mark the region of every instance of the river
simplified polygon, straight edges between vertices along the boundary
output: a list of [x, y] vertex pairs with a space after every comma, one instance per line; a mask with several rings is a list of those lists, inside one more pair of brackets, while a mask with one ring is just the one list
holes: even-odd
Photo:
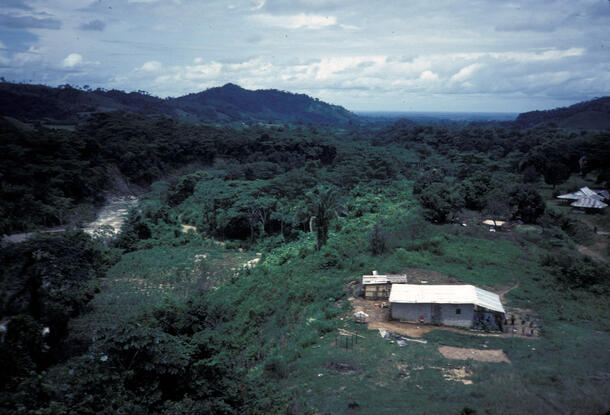
[[[84, 225], [81, 229], [88, 234], [93, 235], [98, 231], [105, 230], [112, 232], [114, 235], [118, 233], [126, 219], [130, 209], [138, 204], [138, 198], [132, 195], [128, 196], [114, 197], [107, 201], [105, 205], [99, 210], [95, 220]], [[24, 242], [37, 232], [27, 232], [28, 233], [21, 233], [6, 235], [2, 238], [2, 245], [9, 243]], [[40, 230], [38, 232], [49, 233], [61, 233], [66, 231], [67, 227], [58, 227]]]

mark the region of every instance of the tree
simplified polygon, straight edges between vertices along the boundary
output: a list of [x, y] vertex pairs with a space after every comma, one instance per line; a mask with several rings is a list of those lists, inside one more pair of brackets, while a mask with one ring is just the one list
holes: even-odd
[[422, 193], [425, 188], [430, 185], [434, 183], [439, 183], [443, 182], [443, 174], [437, 169], [432, 169], [420, 175], [414, 183], [413, 188], [413, 193], [418, 194]]
[[546, 183], [553, 186], [553, 190], [557, 184], [558, 185], [564, 183], [570, 176], [571, 171], [567, 166], [561, 163], [551, 162], [546, 165], [543, 173], [545, 182]]
[[513, 189], [510, 195], [510, 204], [515, 210], [514, 216], [520, 218], [527, 223], [533, 223], [544, 213], [546, 206], [544, 201], [540, 195], [533, 186], [523, 185], [519, 185]]
[[419, 199], [424, 209], [424, 217], [428, 220], [433, 222], [442, 223], [446, 221], [447, 217], [451, 211], [453, 206], [453, 199], [447, 185], [442, 183], [432, 183], [421, 192]]
[[530, 165], [524, 169], [522, 173], [523, 175], [523, 182], [526, 183], [537, 183], [539, 180], [540, 176], [536, 168], [532, 165]]
[[371, 251], [374, 256], [379, 255], [384, 253], [387, 236], [386, 232], [383, 229], [381, 225], [375, 224], [372, 229], [369, 238], [370, 247]]
[[310, 210], [314, 219], [317, 239], [316, 250], [320, 250], [327, 242], [330, 223], [332, 219], [338, 215], [339, 201], [335, 188], [323, 186], [318, 186], [314, 191], [309, 194], [310, 201]]
[[492, 188], [492, 182], [490, 173], [478, 171], [468, 178], [469, 179], [464, 180], [460, 186], [460, 191], [463, 195], [465, 204], [467, 208], [475, 210], [481, 210], [485, 204], [485, 196]]
[[498, 220], [507, 219], [510, 215], [510, 208], [509, 204], [506, 200], [501, 198], [496, 195], [491, 196], [493, 197], [488, 197], [486, 201], [485, 208], [483, 209], [483, 213], [491, 218], [494, 222], [494, 226], [497, 226], [496, 221]]

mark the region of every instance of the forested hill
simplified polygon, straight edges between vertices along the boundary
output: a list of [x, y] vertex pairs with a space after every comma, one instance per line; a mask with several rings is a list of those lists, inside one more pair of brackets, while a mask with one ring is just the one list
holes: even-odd
[[560, 127], [566, 128], [606, 130], [610, 128], [610, 97], [601, 97], [593, 100], [582, 102], [566, 107], [540, 111], [533, 111], [520, 114], [514, 122], [519, 128], [526, 128], [553, 123]]
[[339, 106], [329, 104], [303, 94], [294, 94], [277, 90], [263, 90], [251, 91], [232, 84], [177, 98], [162, 99], [150, 95], [144, 91], [130, 92], [115, 90], [90, 89], [86, 87], [79, 89], [66, 85], [55, 88], [41, 85], [15, 84], [4, 82], [0, 84], [0, 114], [17, 118], [21, 120], [38, 120], [43, 119], [69, 123], [76, 122], [93, 112], [124, 111], [147, 115], [166, 115], [174, 118], [206, 123], [251, 122], [310, 123], [333, 125], [345, 124], [359, 120], [356, 115]]
[[249, 120], [295, 122], [308, 122], [326, 124], [347, 123], [357, 121], [358, 117], [341, 106], [331, 105], [303, 94], [294, 94], [273, 89], [251, 91], [230, 83], [220, 87], [212, 88], [202, 92], [188, 95], [170, 100], [173, 105], [190, 114], [194, 114], [199, 118], [217, 121], [240, 121]]
[[75, 122], [93, 112], [125, 111], [141, 114], [151, 115], [151, 114], [176, 116], [176, 110], [165, 100], [151, 96], [142, 91], [128, 93], [116, 90], [82, 90], [66, 85], [55, 88], [41, 85], [15, 84], [4, 82], [0, 84], [0, 114], [17, 118], [24, 121], [41, 120], [47, 120], [67, 122]]

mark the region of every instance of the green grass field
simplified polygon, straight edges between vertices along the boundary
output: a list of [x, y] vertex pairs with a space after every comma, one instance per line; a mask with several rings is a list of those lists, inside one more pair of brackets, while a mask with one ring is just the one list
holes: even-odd
[[254, 252], [227, 249], [213, 241], [196, 238], [186, 245], [176, 247], [163, 245], [136, 251], [123, 255], [120, 261], [107, 272], [107, 277], [101, 283], [101, 289], [91, 303], [92, 311], [71, 323], [79, 331], [87, 331], [93, 328], [115, 326], [120, 322], [129, 320], [165, 301], [182, 303], [195, 293], [215, 289], [238, 273], [247, 261], [257, 258]]

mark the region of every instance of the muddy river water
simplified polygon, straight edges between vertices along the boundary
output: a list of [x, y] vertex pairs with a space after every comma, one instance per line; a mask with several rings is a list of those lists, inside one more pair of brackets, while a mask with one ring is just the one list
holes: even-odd
[[[99, 231], [108, 231], [117, 234], [120, 230], [127, 217], [129, 210], [133, 207], [137, 205], [138, 201], [137, 197], [133, 196], [123, 196], [119, 197], [114, 197], [107, 201], [103, 207], [99, 210], [95, 220], [86, 224], [82, 227], [83, 231], [91, 235], [95, 234]], [[21, 233], [6, 235], [2, 238], [2, 244], [11, 243], [22, 242], [30, 238], [36, 232], [28, 232], [26, 233]], [[57, 227], [38, 231], [45, 233], [60, 233], [65, 231], [67, 227]]]

